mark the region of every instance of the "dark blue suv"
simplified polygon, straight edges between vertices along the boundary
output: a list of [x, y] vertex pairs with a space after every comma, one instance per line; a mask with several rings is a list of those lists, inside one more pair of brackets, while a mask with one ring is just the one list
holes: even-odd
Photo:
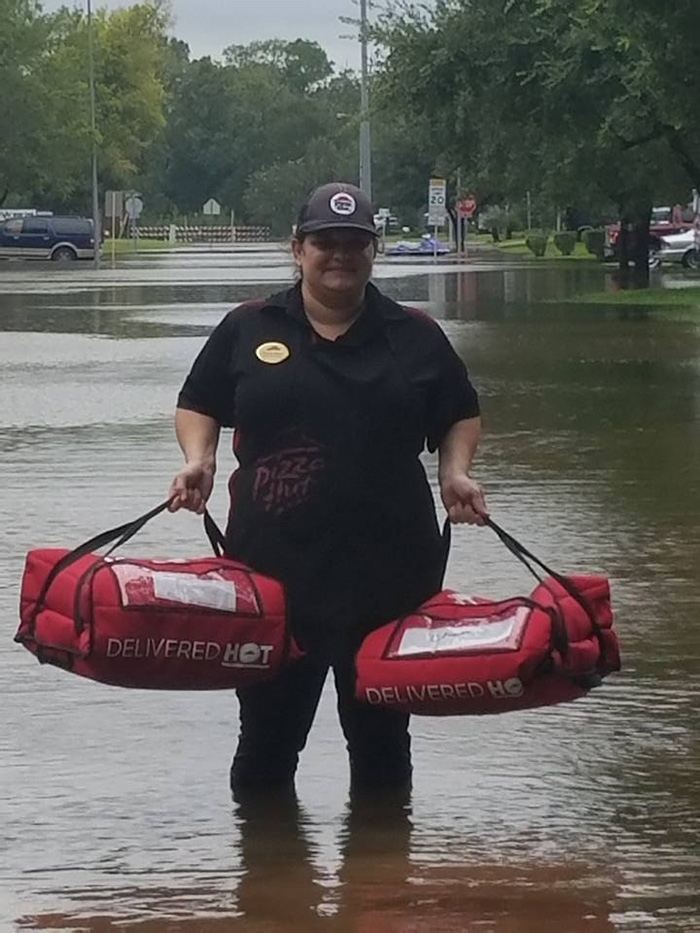
[[93, 220], [77, 217], [45, 216], [25, 216], [4, 221], [0, 226], [0, 258], [50, 259], [57, 261], [70, 261], [78, 259], [93, 259], [94, 253]]

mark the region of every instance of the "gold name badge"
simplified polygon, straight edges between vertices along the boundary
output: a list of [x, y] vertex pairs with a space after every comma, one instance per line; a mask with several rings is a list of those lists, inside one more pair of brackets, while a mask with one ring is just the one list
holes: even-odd
[[290, 351], [288, 347], [282, 343], [278, 342], [267, 342], [258, 346], [255, 351], [256, 357], [261, 361], [268, 364], [277, 364], [287, 359], [290, 355]]

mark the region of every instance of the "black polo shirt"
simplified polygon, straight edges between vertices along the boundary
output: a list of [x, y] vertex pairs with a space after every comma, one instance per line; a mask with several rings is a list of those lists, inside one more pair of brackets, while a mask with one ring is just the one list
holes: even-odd
[[334, 341], [321, 338], [307, 322], [299, 284], [262, 302], [245, 304], [229, 313], [213, 332], [195, 362], [179, 396], [178, 406], [208, 415], [223, 426], [234, 427], [234, 450], [240, 466], [230, 478], [231, 509], [226, 533], [230, 554], [281, 580], [286, 585], [294, 629], [307, 649], [325, 651], [347, 633], [359, 634], [414, 607], [440, 587], [442, 549], [432, 496], [419, 456], [425, 447], [435, 450], [453, 423], [479, 415], [478, 400], [465, 368], [438, 325], [425, 314], [402, 307], [368, 284], [363, 311], [346, 333]]

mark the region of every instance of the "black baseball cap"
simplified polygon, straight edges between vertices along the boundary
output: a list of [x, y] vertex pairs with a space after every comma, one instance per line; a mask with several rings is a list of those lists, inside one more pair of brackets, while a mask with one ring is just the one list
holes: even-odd
[[306, 234], [328, 229], [350, 229], [361, 230], [378, 236], [374, 219], [375, 209], [368, 196], [356, 186], [344, 183], [332, 182], [321, 186], [315, 189], [303, 205], [298, 216], [296, 230], [296, 234]]

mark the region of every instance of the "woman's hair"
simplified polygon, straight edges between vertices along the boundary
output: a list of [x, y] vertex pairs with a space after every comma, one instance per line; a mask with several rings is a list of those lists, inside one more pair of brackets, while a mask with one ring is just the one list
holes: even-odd
[[[296, 231], [290, 236], [289, 246], [290, 252], [292, 247], [293, 242], [303, 243], [307, 235], [306, 233], [297, 233]], [[303, 273], [301, 268], [295, 264], [294, 278], [295, 282], [301, 282], [303, 279]]]

